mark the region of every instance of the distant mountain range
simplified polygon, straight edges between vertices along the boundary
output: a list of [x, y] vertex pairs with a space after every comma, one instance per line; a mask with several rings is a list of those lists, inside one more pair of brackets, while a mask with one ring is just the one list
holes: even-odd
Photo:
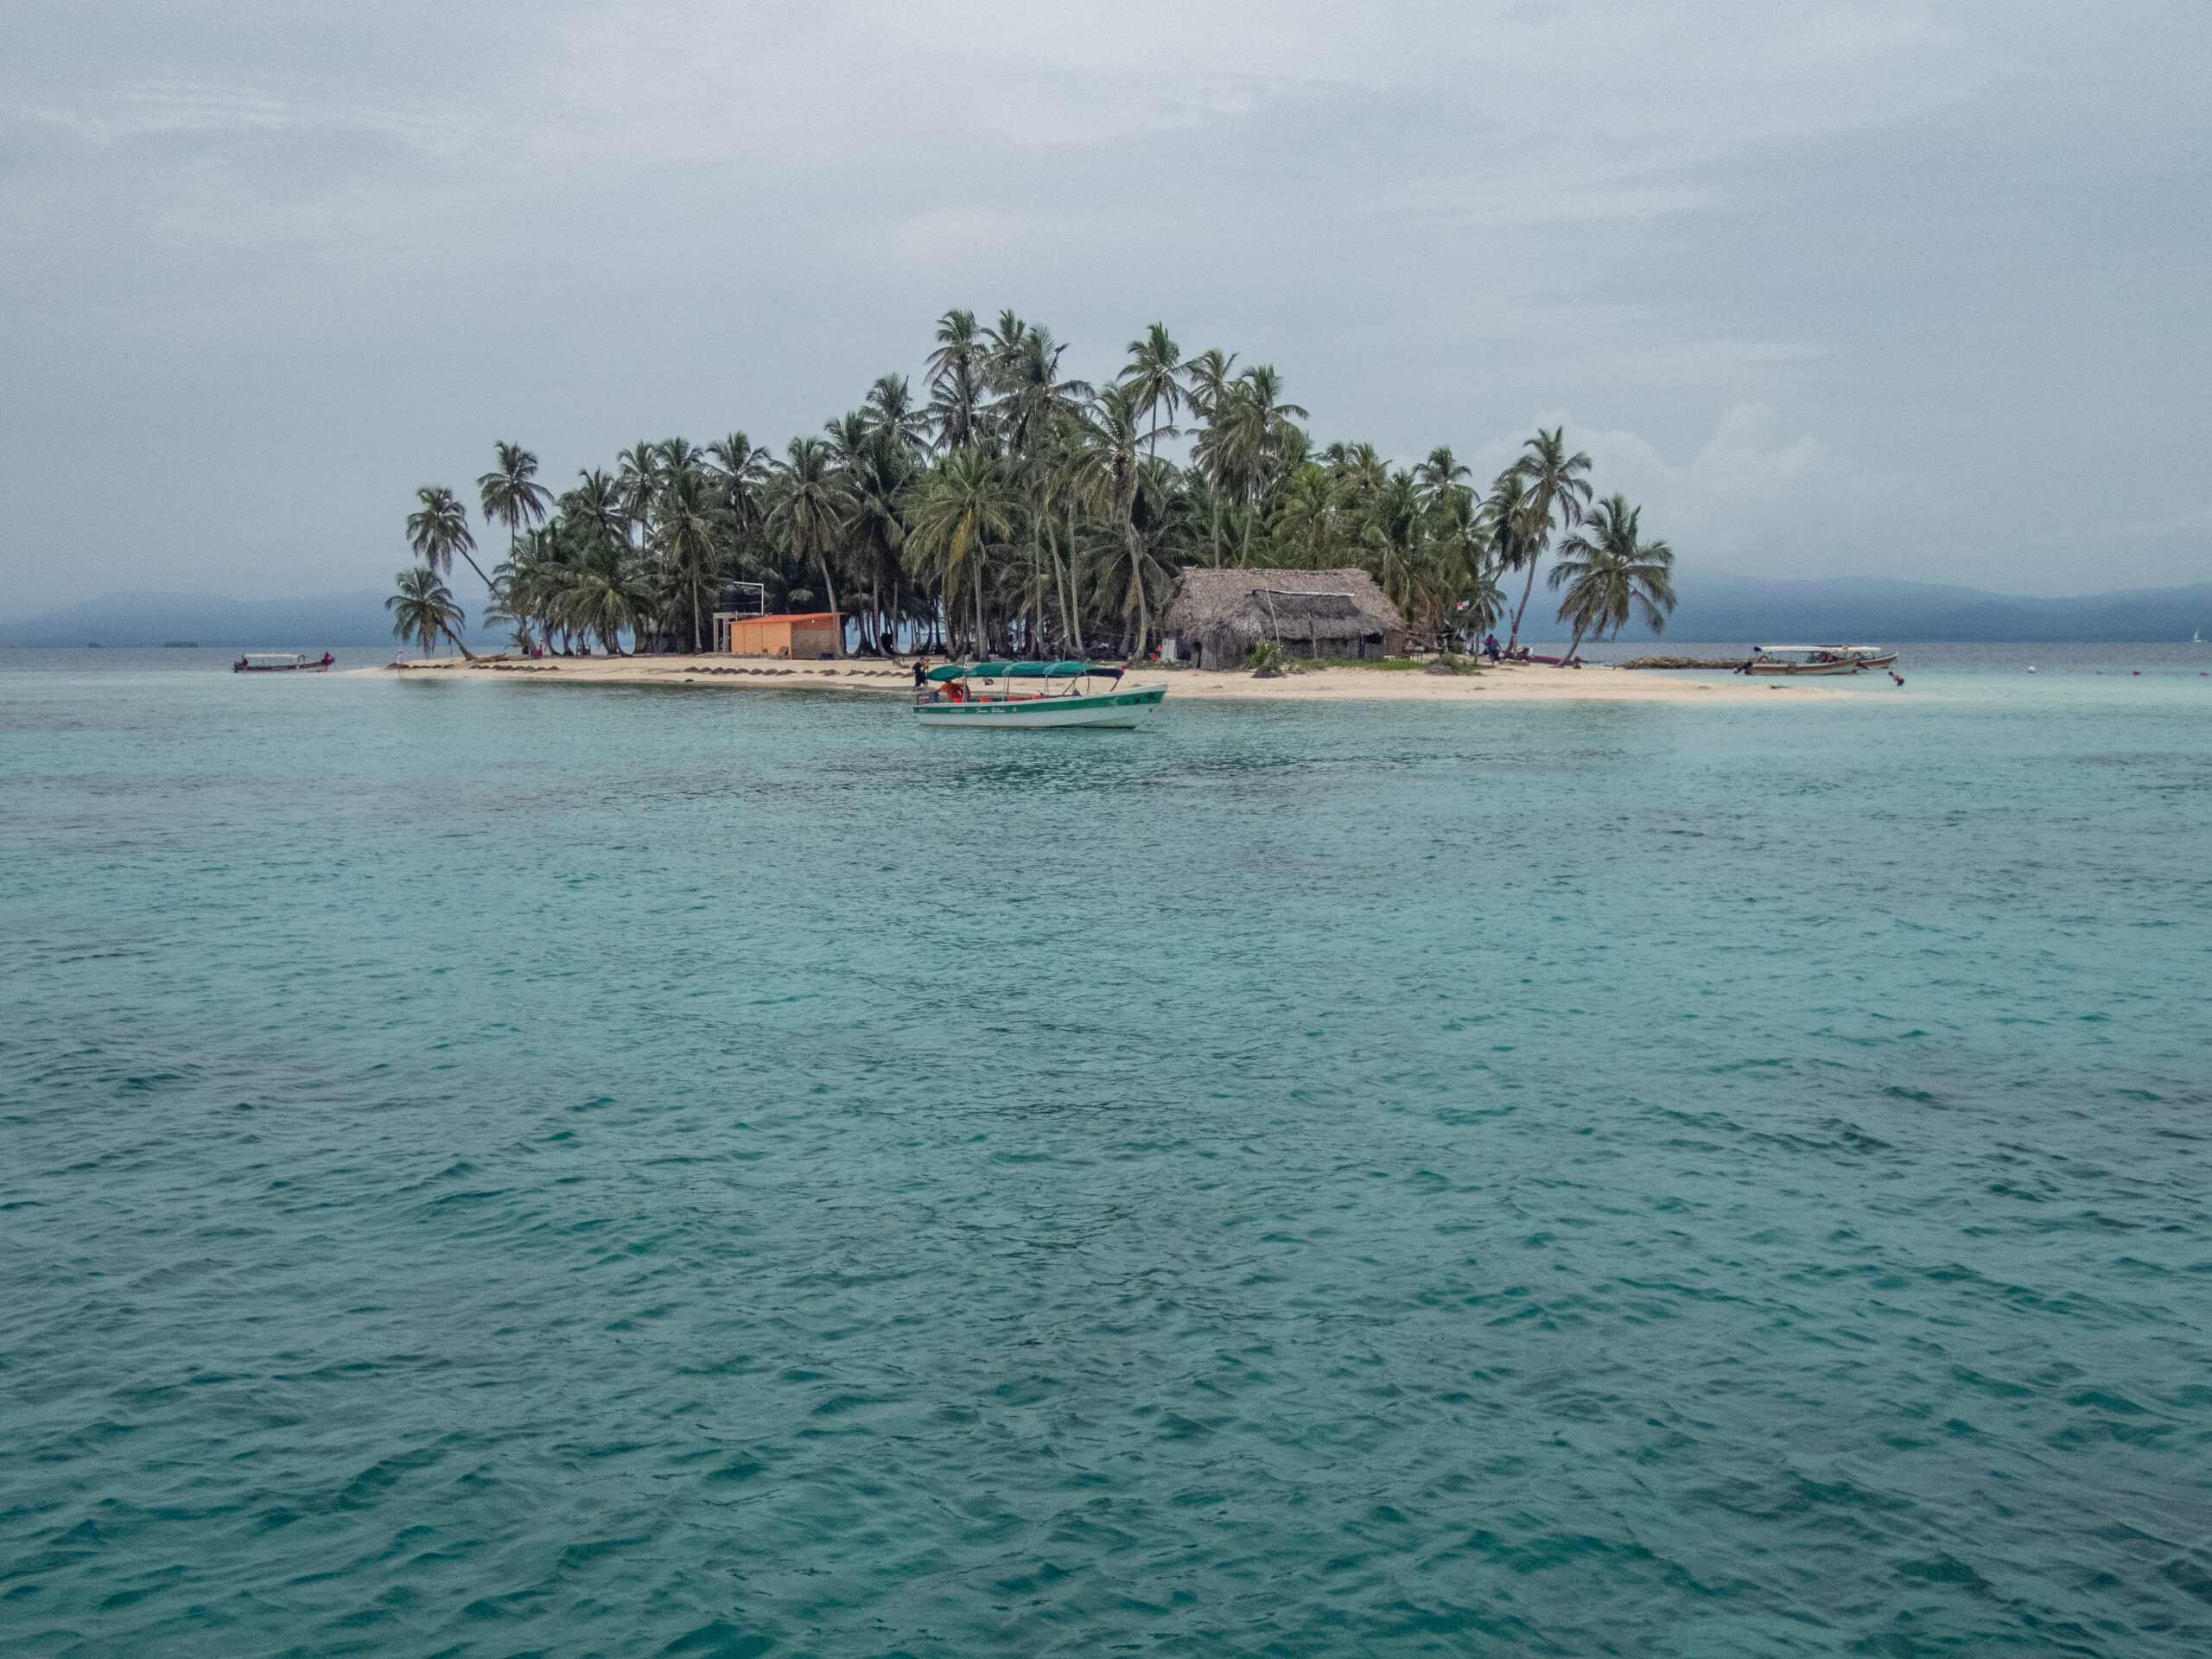
[[[2056, 599], [2008, 596], [1960, 587], [1868, 578], [1781, 582], [1714, 570], [1689, 570], [1678, 576], [1679, 605], [1665, 632], [1669, 639], [1753, 644], [1862, 642], [2178, 642], [2212, 625], [2212, 582]], [[306, 649], [392, 645], [383, 591], [368, 589], [305, 599], [238, 601], [208, 594], [118, 594], [0, 626], [0, 646], [149, 647], [186, 639], [205, 645]], [[1551, 619], [1557, 604], [1540, 579], [1529, 616], [1524, 636], [1541, 641], [1569, 637]], [[1623, 639], [1649, 639], [1649, 632], [1631, 626]], [[1517, 585], [1508, 578], [1509, 600], [1518, 601]], [[493, 638], [471, 630], [471, 645]]]
[[[2126, 590], [2059, 599], [2003, 595], [1966, 588], [1872, 578], [1780, 581], [1695, 569], [1677, 576], [1678, 607], [1664, 630], [1666, 638], [1681, 640], [1763, 644], [1853, 642], [2185, 642], [2196, 629], [2212, 629], [2212, 582], [2169, 588]], [[1541, 632], [1524, 628], [1524, 637], [1565, 640], [1571, 633], [1552, 620], [1557, 603], [1543, 604], [1547, 590], [1541, 575], [1529, 615], [1546, 617]], [[1623, 639], [1649, 639], [1649, 631], [1631, 626]], [[1519, 585], [1508, 578], [1508, 597], [1517, 603]]]

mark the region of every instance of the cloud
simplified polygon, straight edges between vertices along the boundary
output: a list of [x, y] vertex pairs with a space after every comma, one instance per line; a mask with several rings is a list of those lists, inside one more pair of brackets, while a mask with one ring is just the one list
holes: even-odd
[[[1643, 508], [1646, 532], [1668, 541], [1687, 563], [1726, 566], [1754, 574], [1789, 575], [1825, 573], [1839, 550], [1874, 534], [1880, 515], [1894, 506], [1894, 486], [1808, 432], [1792, 435], [1775, 410], [1762, 404], [1740, 404], [1726, 410], [1713, 430], [1684, 461], [1669, 461], [1652, 442], [1634, 431], [1581, 427], [1564, 410], [1540, 416], [1533, 425], [1566, 427], [1569, 447], [1592, 457], [1591, 480], [1599, 498], [1618, 492]], [[1487, 479], [1517, 458], [1521, 440], [1499, 438], [1478, 451], [1478, 475]]]
[[[2210, 253], [2212, 119], [2196, 90], [2212, 46], [2212, 12], [2163, 0], [2118, 14], [1964, 0], [1419, 0], [1374, 8], [1328, 3], [728, 3], [728, 0], [394, 0], [361, 10], [245, 0], [194, 8], [119, 1], [18, 10], [0, 73], [0, 345], [12, 368], [0, 480], [15, 505], [0, 565], [25, 595], [65, 599], [187, 564], [213, 584], [298, 586], [305, 538], [341, 588], [389, 570], [391, 502], [428, 476], [473, 477], [491, 435], [527, 437], [562, 475], [643, 435], [741, 425], [765, 439], [815, 428], [887, 367], [918, 371], [930, 319], [949, 305], [1014, 306], [1075, 343], [1070, 366], [1096, 378], [1146, 321], [1282, 368], [1323, 437], [1367, 437], [1402, 454], [1514, 427], [1526, 409], [1579, 410], [1593, 454], [1682, 548], [1871, 569], [1885, 559], [2054, 589], [2077, 586], [2083, 548], [2106, 549], [2116, 579], [2180, 577], [2200, 553], [2212, 319], [2187, 275]], [[2071, 476], [2163, 475], [2158, 535], [2122, 535]], [[289, 512], [242, 524], [225, 504], [265, 498], [275, 476], [295, 480]]]

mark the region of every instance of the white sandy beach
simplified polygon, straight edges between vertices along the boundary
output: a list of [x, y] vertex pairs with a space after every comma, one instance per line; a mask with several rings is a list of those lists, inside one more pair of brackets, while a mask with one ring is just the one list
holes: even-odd
[[[1166, 683], [1173, 698], [1322, 701], [1488, 702], [1558, 701], [1787, 702], [1841, 695], [1840, 683], [1754, 682], [1719, 673], [1707, 677], [1593, 667], [1577, 670], [1535, 665], [1508, 665], [1451, 677], [1405, 669], [1322, 668], [1258, 680], [1249, 671], [1211, 672], [1141, 664], [1129, 669], [1127, 683]], [[482, 679], [524, 676], [542, 683], [690, 684], [753, 690], [815, 686], [904, 697], [912, 691], [912, 669], [870, 659], [802, 663], [741, 658], [590, 658], [467, 663], [455, 657], [348, 671], [397, 677]]]

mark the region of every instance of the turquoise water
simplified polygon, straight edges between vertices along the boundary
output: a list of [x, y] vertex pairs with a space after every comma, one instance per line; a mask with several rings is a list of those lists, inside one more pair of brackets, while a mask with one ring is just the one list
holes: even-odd
[[915, 733], [897, 708], [840, 693], [279, 679], [19, 653], [0, 664], [1, 1259], [0, 1651], [58, 1655], [2198, 1654], [2212, 1647], [2211, 682], [2161, 658], [2141, 677], [1943, 671], [1800, 708], [1175, 705], [1140, 734]]

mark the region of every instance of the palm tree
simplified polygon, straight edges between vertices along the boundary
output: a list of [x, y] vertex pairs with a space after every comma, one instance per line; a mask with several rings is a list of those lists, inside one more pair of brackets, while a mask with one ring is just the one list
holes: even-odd
[[1123, 616], [1133, 607], [1137, 613], [1137, 654], [1141, 655], [1148, 632], [1148, 583], [1145, 581], [1136, 515], [1143, 466], [1137, 394], [1124, 384], [1105, 387], [1094, 402], [1090, 416], [1079, 485], [1090, 502], [1106, 516], [1116, 546], [1112, 567], [1125, 569], [1122, 581]]
[[1447, 492], [1461, 485], [1471, 475], [1470, 467], [1458, 461], [1449, 446], [1438, 446], [1431, 451], [1427, 460], [1414, 467], [1414, 476], [1422, 490], [1425, 499], [1433, 505], [1442, 500]]
[[952, 450], [925, 479], [912, 515], [908, 535], [945, 594], [948, 629], [952, 618], [952, 595], [965, 585], [973, 590], [976, 652], [986, 650], [983, 600], [983, 572], [989, 542], [1011, 536], [1017, 501], [999, 460], [972, 446]]
[[635, 532], [639, 546], [642, 546], [658, 497], [664, 469], [658, 446], [641, 441], [618, 456], [618, 484], [622, 509], [629, 530]]
[[1339, 486], [1342, 503], [1348, 511], [1364, 513], [1390, 479], [1389, 465], [1371, 443], [1338, 442], [1330, 445], [1323, 454]]
[[512, 642], [527, 652], [537, 645], [531, 632], [534, 626], [542, 633], [545, 648], [551, 650], [557, 624], [553, 616], [553, 602], [573, 565], [567, 546], [577, 527], [567, 518], [557, 518], [550, 524], [527, 531], [493, 574], [496, 583], [497, 606], [484, 613], [486, 624], [505, 620], [516, 626]]
[[596, 633], [609, 655], [620, 655], [619, 634], [626, 627], [636, 632], [642, 620], [651, 613], [652, 593], [639, 571], [637, 558], [624, 541], [595, 536], [562, 588], [555, 612], [563, 625], [581, 633]]
[[578, 486], [562, 498], [560, 504], [563, 516], [587, 525], [594, 531], [613, 540], [622, 540], [626, 534], [627, 522], [619, 480], [601, 469], [580, 470]]
[[776, 500], [767, 520], [770, 531], [783, 536], [795, 560], [803, 564], [811, 557], [821, 575], [830, 612], [839, 610], [829, 561], [840, 539], [844, 513], [839, 482], [833, 471], [830, 447], [819, 438], [793, 438], [788, 446], [786, 460], [777, 467]]
[[478, 478], [481, 509], [487, 523], [505, 523], [509, 529], [511, 555], [522, 531], [545, 521], [552, 500], [550, 492], [535, 481], [538, 458], [518, 444], [501, 442], [495, 444], [495, 468]]
[[1370, 555], [1372, 570], [1388, 596], [1409, 620], [1416, 620], [1429, 607], [1424, 567], [1427, 543], [1422, 500], [1412, 475], [1401, 470], [1391, 476], [1369, 508], [1361, 539]]
[[1120, 384], [1132, 391], [1139, 415], [1151, 417], [1148, 444], [1150, 457], [1156, 458], [1163, 410], [1168, 422], [1167, 435], [1179, 435], [1173, 422], [1185, 395], [1179, 376], [1180, 351], [1170, 336], [1163, 322], [1150, 324], [1143, 339], [1129, 341], [1130, 361], [1119, 378]]
[[928, 414], [914, 405], [906, 376], [893, 372], [882, 375], [871, 385], [864, 408], [872, 428], [888, 435], [899, 448], [911, 453], [922, 448], [929, 425]]
[[913, 445], [898, 436], [895, 426], [870, 429], [851, 461], [842, 482], [846, 508], [842, 529], [847, 569], [866, 582], [870, 596], [867, 617], [873, 619], [863, 631], [863, 641], [880, 650], [886, 584], [889, 585], [895, 610], [906, 534], [905, 511], [915, 470]]
[[1569, 584], [1558, 616], [1576, 630], [1567, 658], [1571, 661], [1586, 633], [1600, 639], [1617, 634], [1635, 613], [1656, 636], [1663, 632], [1666, 619], [1677, 602], [1670, 581], [1675, 555], [1666, 542], [1643, 543], [1640, 537], [1640, 512], [1618, 493], [1603, 500], [1587, 515], [1586, 530], [1578, 530], [1566, 539], [1548, 579], [1550, 587]]
[[940, 317], [936, 336], [938, 345], [926, 359], [932, 394], [930, 409], [940, 450], [949, 451], [972, 445], [978, 439], [984, 349], [972, 311], [955, 308]]
[[1213, 496], [1211, 504], [1210, 563], [1217, 569], [1221, 562], [1220, 516], [1228, 486], [1221, 467], [1223, 448], [1217, 428], [1217, 417], [1232, 384], [1230, 372], [1236, 358], [1212, 347], [1185, 362], [1186, 402], [1203, 424], [1193, 455], [1194, 467], [1206, 480]]
[[1439, 625], [1478, 639], [1494, 624], [1503, 607], [1503, 594], [1497, 581], [1497, 566], [1491, 556], [1491, 538], [1484, 515], [1471, 489], [1456, 483], [1429, 505], [1427, 513], [1432, 573], [1437, 588]]
[[769, 455], [765, 447], [753, 446], [745, 432], [737, 431], [706, 447], [705, 469], [716, 488], [727, 531], [741, 544], [761, 530], [766, 512], [761, 493], [769, 476]]
[[671, 588], [683, 594], [691, 617], [695, 654], [705, 649], [700, 622], [709, 608], [704, 592], [717, 577], [721, 544], [716, 508], [709, 480], [698, 467], [687, 466], [670, 474], [662, 489], [655, 536]]
[[449, 574], [454, 553], [460, 553], [490, 590], [493, 584], [473, 558], [474, 539], [467, 524], [465, 505], [446, 486], [427, 486], [417, 489], [419, 510], [410, 515], [405, 524], [410, 545], [427, 569]]
[[1581, 505], [1590, 499], [1591, 486], [1585, 475], [1592, 467], [1589, 456], [1580, 451], [1570, 457], [1565, 453], [1562, 426], [1548, 432], [1541, 429], [1524, 444], [1524, 454], [1513, 467], [1527, 482], [1529, 487], [1523, 531], [1529, 573], [1522, 599], [1515, 613], [1508, 646], [1514, 644], [1533, 588], [1536, 566], [1550, 540], [1555, 517], [1560, 531], [1569, 531], [1580, 519]]
[[416, 639], [427, 657], [441, 635], [453, 639], [467, 658], [469, 655], [456, 630], [465, 622], [465, 615], [434, 569], [420, 565], [400, 571], [396, 577], [397, 592], [385, 601], [386, 608], [394, 614], [393, 634], [403, 640]]
[[1344, 537], [1344, 517], [1338, 483], [1322, 466], [1310, 462], [1300, 466], [1287, 481], [1271, 529], [1276, 560], [1290, 567], [1314, 569], [1335, 568], [1341, 561]]
[[1281, 400], [1281, 378], [1271, 365], [1259, 365], [1247, 370], [1213, 404], [1206, 431], [1201, 435], [1200, 447], [1210, 450], [1209, 470], [1245, 508], [1240, 565], [1251, 563], [1251, 534], [1262, 502], [1280, 479], [1304, 458], [1305, 435], [1294, 425], [1290, 417], [1306, 418], [1305, 409]]
[[1225, 354], [1217, 348], [1211, 348], [1185, 361], [1183, 370], [1186, 385], [1185, 397], [1192, 410], [1203, 419], [1211, 420], [1231, 383], [1230, 372], [1236, 359], [1234, 353]]

